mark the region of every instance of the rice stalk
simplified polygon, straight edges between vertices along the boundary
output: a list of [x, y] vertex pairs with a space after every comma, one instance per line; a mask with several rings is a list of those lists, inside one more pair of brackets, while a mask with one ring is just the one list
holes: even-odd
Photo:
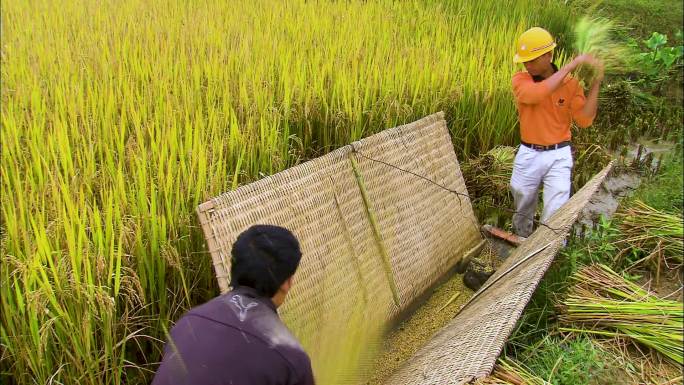
[[503, 357], [498, 360], [491, 375], [474, 383], [477, 385], [550, 385], [551, 383], [533, 374], [528, 368], [512, 359], [505, 357]]
[[466, 180], [469, 193], [478, 197], [487, 194], [491, 194], [496, 192], [507, 191], [513, 168], [513, 163], [515, 156], [515, 148], [507, 146], [498, 146], [481, 155], [464, 163], [463, 168], [464, 177]]
[[567, 296], [560, 304], [561, 314], [559, 319], [563, 326], [558, 330], [591, 334], [608, 337], [624, 337], [658, 352], [678, 364], [683, 364], [683, 315], [684, 311], [680, 302], [660, 299], [637, 285], [624, 279], [605, 265], [595, 264], [581, 269], [570, 278], [574, 283]]
[[619, 212], [616, 216], [621, 219], [620, 229], [624, 237], [619, 242], [633, 248], [643, 250], [649, 253], [662, 251], [667, 258], [681, 265], [684, 251], [684, 231], [682, 214], [672, 214], [654, 209], [640, 200], [635, 200], [629, 207]]
[[[605, 74], [616, 74], [623, 73], [630, 68], [629, 61], [630, 53], [627, 47], [616, 42], [613, 36], [616, 27], [614, 23], [606, 18], [584, 16], [576, 22], [574, 29], [574, 34], [573, 49], [578, 54], [590, 54], [603, 62]], [[586, 85], [592, 84], [595, 74], [593, 67], [582, 65], [575, 71], [575, 76]]]

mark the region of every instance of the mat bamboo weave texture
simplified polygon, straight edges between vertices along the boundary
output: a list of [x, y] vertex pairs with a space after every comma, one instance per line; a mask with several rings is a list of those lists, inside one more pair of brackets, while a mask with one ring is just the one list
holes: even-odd
[[[393, 385], [431, 384], [439, 385], [468, 383], [472, 379], [484, 377], [490, 373], [507, 339], [541, 279], [553, 260], [576, 219], [606, 177], [612, 166], [612, 162], [598, 173], [551, 217], [547, 227], [541, 226], [519, 247], [510, 255], [488, 282], [497, 281], [481, 293], [475, 293], [472, 303], [468, 304], [450, 323], [441, 330], [424, 346], [397, 372], [385, 383]], [[499, 276], [521, 261], [532, 252], [550, 243], [550, 245], [512, 270], [498, 280]]]
[[[290, 228], [300, 241], [303, 257], [288, 299], [279, 311], [288, 325], [302, 341], [305, 349], [315, 344], [326, 321], [360, 299], [374, 307], [386, 309], [385, 318], [390, 320], [440, 278], [471, 248], [482, 239], [469, 199], [438, 188], [426, 181], [362, 156], [383, 161], [421, 175], [463, 194], [467, 192], [442, 112], [412, 123], [386, 130], [312, 160], [221, 195], [200, 205], [197, 210], [221, 291], [229, 291], [230, 250], [237, 236], [253, 224], [274, 224]], [[370, 219], [369, 212], [378, 220], [374, 225]], [[357, 163], [358, 179], [352, 164]], [[383, 259], [383, 248], [388, 259]]]

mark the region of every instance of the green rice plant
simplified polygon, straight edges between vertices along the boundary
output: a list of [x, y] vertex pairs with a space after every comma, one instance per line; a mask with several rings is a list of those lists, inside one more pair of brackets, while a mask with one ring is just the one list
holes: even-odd
[[680, 265], [683, 263], [682, 256], [684, 252], [684, 232], [682, 214], [672, 214], [654, 209], [642, 201], [637, 199], [630, 206], [618, 213], [617, 217], [621, 219], [620, 229], [624, 237], [620, 240], [620, 244], [625, 244], [632, 248], [643, 250], [654, 255], [662, 252], [664, 256]]
[[[573, 191], [577, 191], [597, 173], [613, 159], [613, 156], [608, 149], [602, 145], [595, 142], [597, 135], [586, 135], [583, 130], [573, 137], [573, 157], [575, 158], [572, 178], [573, 186]], [[594, 130], [592, 127], [586, 130]]]
[[[652, 33], [648, 40], [643, 41], [647, 50], [638, 54], [637, 58], [641, 71], [650, 82], [659, 83], [669, 78], [682, 63], [682, 59], [684, 56], [684, 47], [682, 44], [682, 33], [680, 29], [677, 34], [679, 45], [671, 46], [666, 46], [668, 39], [667, 35], [656, 32]], [[636, 49], [640, 49], [639, 44], [635, 42], [632, 44]]]
[[[605, 18], [594, 18], [587, 16], [583, 16], [576, 23], [574, 29], [574, 36], [573, 49], [578, 54], [591, 54], [602, 62], [604, 66], [604, 70], [606, 74], [618, 74], [623, 73], [630, 68], [630, 62], [629, 58], [632, 56], [628, 48], [614, 39], [615, 26], [613, 22]], [[592, 83], [595, 75], [595, 68], [583, 65], [576, 70], [576, 75], [584, 84], [588, 85]]]
[[601, 383], [612, 384], [618, 379], [627, 378], [631, 374], [623, 370], [623, 366], [615, 362], [617, 358], [615, 354], [602, 348], [595, 339], [584, 336], [577, 336], [577, 338], [570, 338], [559, 336], [556, 332], [547, 330], [547, 333], [542, 339], [527, 346], [525, 350], [516, 355], [516, 359], [527, 368], [527, 370], [543, 378], [549, 383], [556, 385], [583, 385], [594, 384], [597, 379], [602, 379]]
[[[148, 383], [160, 356], [166, 329], [186, 310], [218, 294], [210, 262], [193, 212], [196, 206], [210, 197], [381, 130], [444, 109], [458, 154], [467, 155], [515, 141], [517, 115], [510, 88], [512, 42], [531, 25], [546, 25], [553, 33], [564, 31], [568, 13], [559, 1], [521, 0], [503, 8], [497, 1], [286, 1], [222, 1], [184, 2], [175, 0], [71, 1], [32, 0], [3, 2], [1, 17], [2, 43], [0, 58], [0, 143], [0, 340], [3, 347], [0, 374], [19, 384], [40, 383], [125, 384]], [[316, 366], [327, 358], [322, 354], [311, 356]]]
[[684, 331], [684, 311], [680, 302], [661, 299], [649, 293], [637, 285], [623, 278], [603, 264], [594, 264], [581, 269], [570, 278], [574, 283], [560, 307], [562, 313], [558, 320], [564, 325], [558, 329], [562, 331], [576, 332], [608, 337], [624, 337], [659, 352], [669, 359], [681, 365], [684, 361], [683, 355]]
[[684, 162], [681, 161], [681, 145], [677, 144], [674, 149], [663, 157], [659, 165], [656, 175], [651, 176], [643, 180], [638, 190], [634, 193], [633, 198], [643, 201], [656, 210], [668, 213], [677, 213], [681, 211], [684, 206], [684, 191], [681, 187], [684, 183]]

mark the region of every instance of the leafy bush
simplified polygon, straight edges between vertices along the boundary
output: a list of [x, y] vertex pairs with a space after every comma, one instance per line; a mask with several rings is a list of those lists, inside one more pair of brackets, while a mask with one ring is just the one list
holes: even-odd
[[[677, 31], [676, 38], [680, 45], [668, 46], [668, 36], [657, 32], [653, 32], [649, 39], [642, 41], [648, 51], [640, 52], [637, 56], [640, 71], [645, 75], [647, 80], [659, 83], [672, 76], [675, 70], [682, 65], [684, 54], [684, 46], [682, 46], [682, 31]], [[633, 47], [638, 48], [638, 44], [631, 42]]]

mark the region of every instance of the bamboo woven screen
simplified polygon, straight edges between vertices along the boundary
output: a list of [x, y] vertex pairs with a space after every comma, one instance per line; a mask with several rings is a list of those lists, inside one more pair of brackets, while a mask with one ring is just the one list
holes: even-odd
[[[467, 193], [442, 112], [412, 123], [390, 129], [333, 151], [328, 154], [218, 196], [200, 205], [197, 209], [221, 291], [229, 290], [230, 250], [237, 236], [253, 224], [276, 224], [290, 229], [300, 240], [303, 256], [288, 298], [279, 312], [307, 349], [318, 341], [326, 322], [339, 313], [340, 307], [352, 306], [359, 298], [373, 307], [383, 309], [386, 321], [398, 314], [449, 270], [465, 253], [482, 239], [469, 199], [447, 191], [426, 180], [383, 163], [391, 164], [463, 194]], [[367, 192], [368, 206], [375, 215], [381, 242], [377, 241], [362, 195], [361, 184]], [[385, 269], [381, 249], [384, 245], [391, 270]], [[391, 281], [396, 282], [398, 305], [394, 304]], [[358, 164], [359, 182], [353, 170], [353, 159]]]
[[[536, 288], [564, 241], [577, 217], [610, 171], [612, 162], [596, 175], [552, 216], [547, 227], [541, 226], [519, 247], [505, 261], [483, 287], [451, 322], [441, 330], [425, 345], [396, 373], [385, 384], [407, 385], [416, 384], [427, 385], [464, 384], [476, 378], [487, 376], [491, 371], [504, 345]], [[545, 245], [550, 245], [525, 262], [524, 258]], [[489, 282], [496, 282], [488, 288]]]

